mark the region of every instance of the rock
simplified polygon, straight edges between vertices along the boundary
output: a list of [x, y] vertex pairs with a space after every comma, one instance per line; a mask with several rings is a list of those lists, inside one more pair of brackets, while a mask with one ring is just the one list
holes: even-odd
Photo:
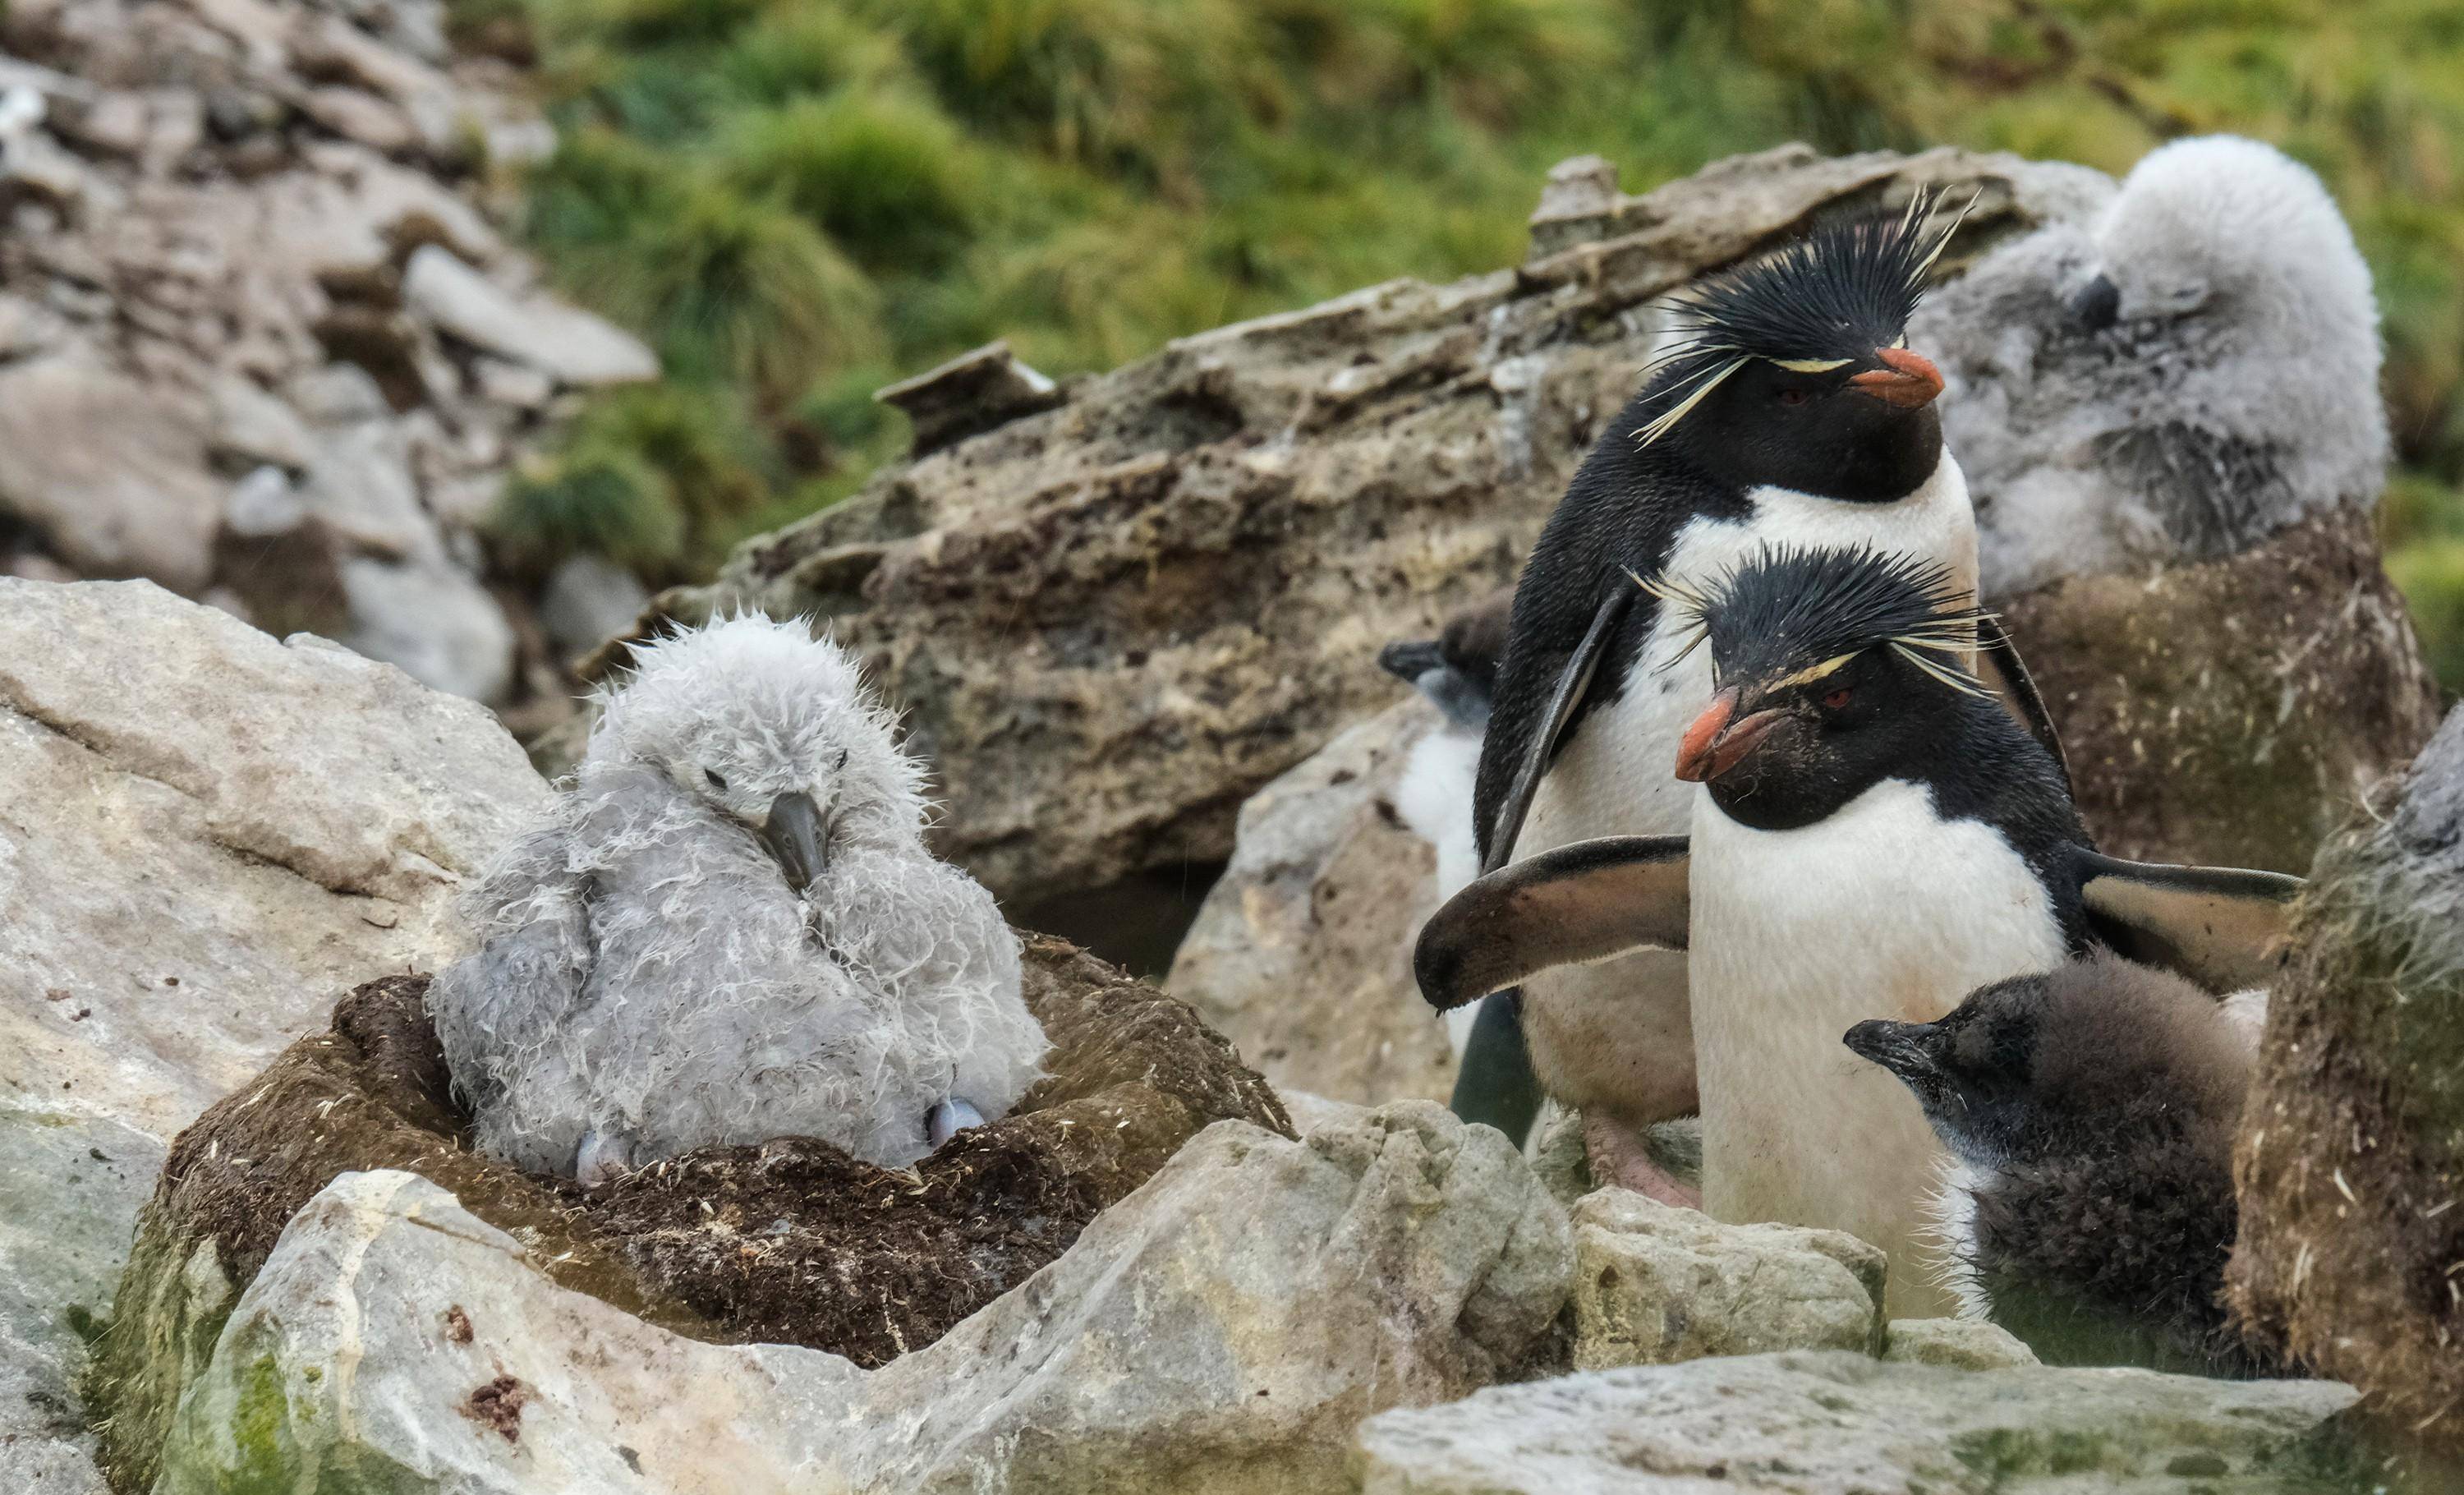
[[0, 367], [0, 449], [11, 455], [0, 467], [0, 508], [42, 537], [47, 548], [89, 575], [150, 577], [178, 591], [200, 590], [208, 580], [209, 551], [223, 501], [223, 485], [208, 469], [209, 414], [201, 404], [179, 391], [143, 384], [83, 353], [66, 353]]
[[1208, 1129], [1145, 1187], [1096, 1220], [1059, 1261], [926, 1347], [874, 1371], [793, 1346], [703, 1346], [547, 1282], [517, 1240], [477, 1220], [433, 1185], [400, 1172], [344, 1175], [302, 1209], [224, 1325], [209, 1367], [181, 1405], [154, 1489], [165, 1495], [231, 1488], [243, 1470], [286, 1488], [315, 1467], [468, 1492], [531, 1492], [550, 1468], [572, 1487], [611, 1492], [800, 1488], [1018, 1495], [1045, 1489], [1342, 1492], [1353, 1427], [1384, 1407], [1437, 1403], [1511, 1371], [1556, 1315], [1571, 1257], [1563, 1221], [1501, 1138], [1413, 1102], [1298, 1144], [1239, 1122]]
[[1485, 1391], [1457, 1405], [1384, 1413], [1361, 1428], [1356, 1471], [1362, 1495], [1636, 1495], [1719, 1490], [1773, 1495], [2019, 1495], [2028, 1491], [2176, 1492], [2211, 1488], [2254, 1495], [2340, 1487], [2321, 1476], [2349, 1456], [2327, 1420], [2355, 1400], [2351, 1389], [2323, 1381], [2225, 1382], [2132, 1370], [2014, 1369], [1982, 1372], [1881, 1363], [1844, 1352], [1803, 1352], [1603, 1372]]
[[2239, 555], [2142, 574], [2069, 578], [1997, 604], [2025, 656], [2062, 737], [2084, 819], [2101, 849], [2117, 857], [2301, 871], [2354, 802], [2380, 779], [2400, 767], [2437, 724], [2437, 695], [2403, 600], [2384, 574], [2371, 514], [2346, 507], [2299, 521]]
[[1507, 582], [1580, 459], [1625, 400], [1654, 341], [1644, 303], [1787, 234], [1828, 205], [1898, 202], [1919, 182], [1982, 194], [1961, 248], [2026, 225], [2071, 172], [1950, 151], [1819, 160], [1800, 148], [1742, 159], [1640, 198], [1614, 239], [1576, 244], [1527, 265], [1441, 286], [1392, 281], [1305, 310], [1181, 339], [1157, 355], [1071, 387], [1068, 402], [886, 470], [848, 502], [739, 548], [714, 585], [669, 593], [661, 609], [688, 621], [735, 605], [822, 615], [904, 709], [917, 748], [938, 766], [947, 811], [935, 846], [1006, 897], [1104, 887], [1153, 866], [1228, 858], [1240, 802], [1400, 693], [1374, 658], [1390, 640], [1434, 634], [1444, 618]]
[[568, 659], [586, 653], [607, 638], [628, 632], [650, 599], [648, 591], [631, 572], [596, 555], [584, 554], [568, 559], [552, 573], [539, 602], [539, 621], [556, 648]]
[[392, 410], [373, 377], [356, 364], [337, 362], [303, 370], [289, 381], [282, 391], [290, 404], [310, 421], [321, 425], [341, 425], [385, 418]]
[[2228, 1272], [2227, 1294], [2243, 1332], [2259, 1346], [2362, 1388], [2365, 1410], [2386, 1428], [2453, 1459], [2464, 1454], [2464, 1353], [2457, 1341], [2464, 1315], [2464, 707], [2451, 713], [2400, 786], [2386, 786], [2321, 853], [2292, 924], [2290, 967], [2275, 987], [2234, 1165], [2241, 1226]]
[[1529, 220], [1530, 250], [1537, 258], [1589, 239], [1602, 237], [1601, 224], [1620, 204], [1617, 165], [1598, 155], [1584, 155], [1561, 162], [1550, 170], [1540, 203]]
[[298, 415], [286, 402], [246, 379], [229, 375], [215, 384], [212, 394], [213, 429], [209, 449], [212, 455], [229, 463], [250, 466], [271, 464], [296, 473], [306, 471], [317, 459], [317, 441]]
[[1892, 1320], [1886, 1329], [1881, 1358], [1887, 1362], [1928, 1365], [1973, 1371], [1997, 1370], [2039, 1364], [2036, 1355], [2018, 1338], [1991, 1321], [1958, 1318]]
[[328, 85], [307, 89], [297, 98], [297, 106], [312, 121], [337, 135], [386, 155], [405, 154], [420, 145], [419, 130], [401, 109], [355, 87]]
[[411, 451], [407, 430], [399, 424], [376, 418], [319, 433], [299, 490], [302, 504], [359, 552], [385, 559], [398, 560], [439, 555], [443, 544], [423, 504], [411, 470]]
[[555, 395], [555, 385], [549, 377], [538, 370], [482, 355], [473, 359], [473, 370], [479, 393], [488, 400], [524, 412], [533, 412], [545, 408]]
[[1023, 416], [1056, 407], [1067, 398], [1053, 381], [1014, 358], [1005, 340], [978, 348], [920, 374], [878, 390], [873, 398], [907, 414], [913, 427], [912, 455], [918, 457]]
[[396, 561], [363, 556], [342, 561], [340, 576], [350, 625], [341, 642], [370, 658], [394, 664], [429, 688], [485, 703], [501, 699], [513, 684], [517, 637], [501, 605], [482, 583], [452, 562], [431, 554]]
[[[1058, 940], [1026, 937], [1024, 995], [1054, 1044], [1047, 1075], [1008, 1117], [966, 1132], [911, 1171], [880, 1171], [808, 1138], [701, 1150], [597, 1190], [534, 1177], [470, 1152], [468, 1131], [424, 1007], [427, 977], [394, 977], [363, 985], [337, 1006], [332, 1032], [306, 1038], [179, 1137], [146, 1217], [90, 1391], [112, 1413], [105, 1452], [127, 1484], [148, 1483], [154, 1447], [187, 1375], [184, 1326], [228, 1310], [231, 1292], [253, 1282], [285, 1222], [318, 1191], [343, 1173], [394, 1167], [418, 1172], [529, 1244], [552, 1280], [697, 1339], [803, 1344], [876, 1366], [925, 1345], [1062, 1254], [1091, 1219], [1143, 1183], [1201, 1128], [1224, 1118], [1288, 1130], [1271, 1091], [1181, 1005]], [[184, 1276], [201, 1254], [216, 1262], [200, 1308]]]
[[1258, 792], [1241, 806], [1232, 860], [1208, 894], [1175, 957], [1166, 985], [1192, 1004], [1276, 1085], [1362, 1104], [1407, 1096], [1444, 1100], [1450, 1092], [1457, 1060], [1442, 1020], [1419, 995], [1410, 965], [1412, 937], [1438, 902], [1435, 852], [1397, 815], [1394, 794], [1414, 745], [1441, 721], [1435, 708], [1414, 694], [1343, 735]]
[[68, 1378], [104, 1317], [136, 1211], [174, 1132], [300, 1034], [321, 1025], [334, 992], [370, 972], [433, 962], [451, 950], [447, 908], [455, 886], [545, 794], [513, 741], [478, 708], [429, 693], [393, 670], [329, 649], [286, 647], [241, 623], [142, 583], [60, 584], [0, 580], [0, 770], [12, 791], [0, 831], [0, 1469], [23, 1476], [0, 1488], [72, 1489], [84, 1423]]
[[1797, 1349], [1842, 1349], [1878, 1353], [1883, 1345], [1882, 1303], [1885, 1262], [1881, 1250], [1843, 1233], [1781, 1225], [1731, 1225], [1617, 1187], [1586, 1195], [1572, 1209], [1575, 1246], [1573, 1365], [1580, 1371]]
[[642, 342], [596, 317], [541, 297], [518, 297], [499, 287], [444, 249], [429, 244], [412, 253], [404, 277], [405, 303], [443, 332], [483, 351], [544, 372], [566, 385], [591, 386], [649, 380], [658, 376], [657, 359]]

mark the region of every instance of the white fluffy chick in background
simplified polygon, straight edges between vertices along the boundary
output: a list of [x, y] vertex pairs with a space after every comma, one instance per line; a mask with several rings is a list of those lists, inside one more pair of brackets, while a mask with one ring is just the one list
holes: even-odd
[[799, 623], [745, 615], [636, 647], [631, 675], [607, 693], [577, 775], [544, 821], [500, 854], [467, 902], [482, 946], [437, 978], [428, 998], [446, 1058], [473, 1111], [478, 1148], [531, 1171], [597, 1180], [695, 1148], [810, 1134], [881, 1167], [909, 1165], [961, 1127], [1006, 1113], [1038, 1076], [1045, 1037], [1022, 1000], [1019, 947], [989, 891], [924, 847], [923, 765], [903, 751], [849, 656]]
[[1983, 589], [1989, 597], [2023, 591], [2056, 579], [2236, 554], [2295, 520], [2338, 504], [2371, 505], [2382, 490], [2390, 443], [2377, 383], [2381, 354], [2369, 273], [2335, 203], [2312, 172], [2268, 145], [2232, 136], [2173, 142], [2144, 158], [2100, 212], [2085, 222], [2057, 223], [1993, 252], [1925, 302], [1910, 326], [1911, 342], [1943, 351], [1945, 439], [1959, 451], [1977, 508]]

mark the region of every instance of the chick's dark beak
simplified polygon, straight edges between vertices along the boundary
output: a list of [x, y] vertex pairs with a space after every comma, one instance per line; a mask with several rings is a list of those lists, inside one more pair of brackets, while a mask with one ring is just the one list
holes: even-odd
[[1875, 357], [1886, 366], [1854, 375], [1847, 382], [1852, 389], [1901, 408], [1915, 409], [1929, 404], [1944, 390], [1944, 380], [1933, 362], [1905, 348], [1877, 348]]
[[1780, 711], [1763, 710], [1735, 720], [1741, 698], [1740, 688], [1730, 687], [1720, 692], [1682, 737], [1674, 777], [1685, 781], [1707, 782], [1720, 777], [1745, 758], [1782, 718]]
[[2096, 332], [2111, 328], [2118, 319], [2120, 294], [2117, 285], [2101, 273], [2074, 295], [2069, 303], [2069, 310], [2078, 322], [2087, 331]]
[[1846, 1032], [1842, 1041], [1852, 1052], [1891, 1071], [1903, 1081], [1912, 1084], [1938, 1071], [1928, 1041], [1934, 1032], [1933, 1025], [1877, 1020], [1859, 1023]]
[[763, 846], [779, 864], [789, 885], [801, 892], [823, 874], [827, 865], [827, 832], [818, 804], [809, 794], [795, 791], [774, 800], [759, 834]]

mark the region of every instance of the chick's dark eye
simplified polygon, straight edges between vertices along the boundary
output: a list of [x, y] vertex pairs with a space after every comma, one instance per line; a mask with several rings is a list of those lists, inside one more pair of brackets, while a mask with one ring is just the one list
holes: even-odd
[[1851, 701], [1853, 693], [1851, 688], [1841, 687], [1827, 693], [1821, 699], [1822, 704], [1827, 710], [1837, 711], [1844, 709]]
[[1777, 397], [1781, 405], [1793, 407], [1800, 406], [1806, 403], [1810, 397], [1810, 391], [1800, 387], [1784, 387], [1778, 391]]
[[716, 770], [705, 769], [704, 774], [709, 784], [714, 788], [723, 792], [727, 787], [727, 781]]

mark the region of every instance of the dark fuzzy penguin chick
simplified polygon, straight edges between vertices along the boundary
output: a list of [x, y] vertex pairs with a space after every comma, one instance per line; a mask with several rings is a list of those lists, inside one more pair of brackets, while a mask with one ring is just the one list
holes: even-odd
[[2216, 999], [2179, 978], [2101, 951], [2053, 972], [1986, 985], [1935, 1023], [1866, 1022], [1845, 1035], [1848, 1048], [1894, 1072], [1915, 1095], [1954, 1161], [1942, 1196], [1943, 1274], [1969, 1312], [1986, 1314], [2030, 1342], [2049, 1363], [2152, 1365], [2161, 1369], [2244, 1375], [2280, 1374], [2286, 1368], [2259, 1359], [2230, 1328], [2219, 1292], [2238, 1226], [2231, 1154], [2254, 1065], [2249, 1039]]

